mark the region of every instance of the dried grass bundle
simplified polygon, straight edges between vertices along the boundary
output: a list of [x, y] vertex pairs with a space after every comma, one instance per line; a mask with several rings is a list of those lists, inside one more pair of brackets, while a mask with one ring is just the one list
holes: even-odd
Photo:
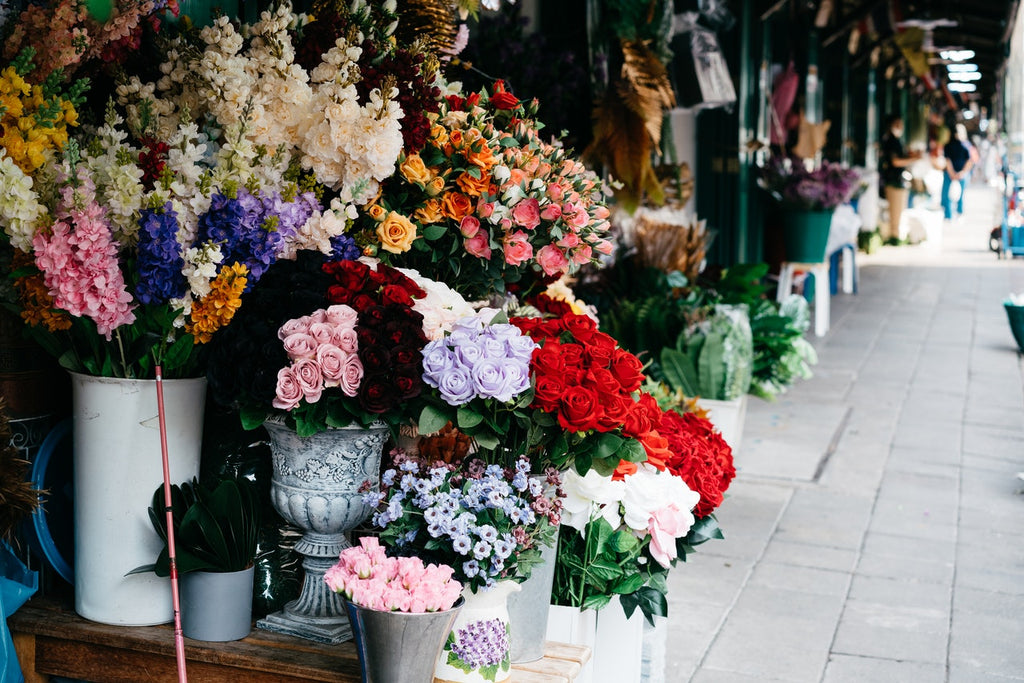
[[702, 269], [711, 236], [704, 220], [694, 220], [688, 213], [669, 209], [648, 210], [642, 209], [635, 214], [634, 229], [634, 241], [640, 261], [645, 265], [665, 272], [678, 271], [684, 274], [689, 282], [694, 282]]
[[38, 505], [38, 493], [26, 478], [30, 463], [20, 457], [20, 453], [11, 443], [12, 436], [5, 402], [0, 397], [0, 539], [8, 540], [19, 523], [26, 517], [32, 514]]

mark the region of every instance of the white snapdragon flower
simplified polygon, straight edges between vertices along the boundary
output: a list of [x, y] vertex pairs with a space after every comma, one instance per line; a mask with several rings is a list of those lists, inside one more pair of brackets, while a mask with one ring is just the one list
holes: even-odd
[[0, 147], [0, 224], [10, 239], [12, 246], [26, 253], [32, 253], [32, 240], [35, 235], [37, 227], [42, 222], [47, 212], [33, 188], [33, 179], [25, 174]]

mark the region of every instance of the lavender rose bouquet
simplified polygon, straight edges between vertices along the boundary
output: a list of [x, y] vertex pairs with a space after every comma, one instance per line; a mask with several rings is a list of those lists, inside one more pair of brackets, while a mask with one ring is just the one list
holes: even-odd
[[762, 169], [759, 183], [771, 196], [785, 207], [817, 211], [830, 210], [850, 200], [862, 190], [860, 173], [855, 169], [843, 167], [839, 164], [824, 161], [816, 168], [808, 169], [803, 160], [797, 158], [773, 157]]

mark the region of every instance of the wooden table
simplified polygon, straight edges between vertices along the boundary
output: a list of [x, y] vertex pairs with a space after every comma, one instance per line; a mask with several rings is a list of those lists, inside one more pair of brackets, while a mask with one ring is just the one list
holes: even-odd
[[[27, 683], [45, 683], [54, 675], [88, 680], [97, 683], [177, 683], [173, 628], [169, 625], [146, 627], [130, 627], [103, 625], [80, 618], [68, 605], [49, 598], [34, 598], [9, 618], [8, 622]], [[361, 679], [357, 653], [352, 642], [336, 645], [324, 645], [275, 633], [254, 629], [246, 639], [225, 643], [212, 643], [185, 639], [189, 683], [221, 683], [243, 679], [245, 683], [294, 683], [314, 681], [337, 683], [358, 683]], [[539, 661], [515, 666], [512, 681], [516, 683], [571, 683], [591, 656], [589, 648], [548, 642], [544, 658]]]

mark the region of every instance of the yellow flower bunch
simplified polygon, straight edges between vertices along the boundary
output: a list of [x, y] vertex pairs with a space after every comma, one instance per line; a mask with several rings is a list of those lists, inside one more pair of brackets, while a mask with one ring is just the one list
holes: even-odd
[[[33, 327], [41, 326], [50, 332], [69, 330], [72, 325], [72, 320], [68, 314], [54, 307], [54, 302], [45, 285], [42, 273], [38, 273], [17, 278], [14, 284], [19, 296], [22, 309], [20, 314], [25, 323]], [[13, 264], [15, 268], [25, 267], [32, 264], [32, 258], [19, 250], [15, 250]]]
[[6, 154], [26, 173], [31, 173], [45, 163], [45, 153], [49, 150], [62, 148], [68, 141], [67, 126], [77, 126], [78, 115], [72, 100], [60, 94], [47, 94], [47, 85], [31, 85], [23, 77], [25, 72], [14, 64], [0, 71], [0, 130], [4, 133], [0, 137], [0, 146], [6, 149]]
[[229, 323], [241, 304], [240, 298], [248, 281], [248, 269], [237, 262], [222, 269], [211, 283], [211, 291], [192, 307], [190, 318], [185, 327], [186, 331], [194, 336], [196, 344], [208, 343], [216, 331]]

